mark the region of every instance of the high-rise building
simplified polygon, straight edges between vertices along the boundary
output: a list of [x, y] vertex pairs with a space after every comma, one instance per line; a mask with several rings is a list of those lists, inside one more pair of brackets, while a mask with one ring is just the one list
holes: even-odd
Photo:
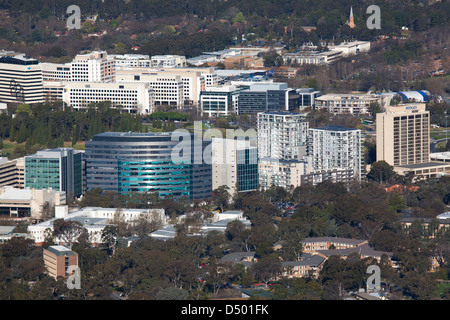
[[114, 59], [109, 58], [106, 51], [94, 51], [89, 53], [76, 55], [71, 64], [71, 81], [80, 82], [115, 82], [115, 63]]
[[203, 154], [210, 141], [201, 140], [193, 134], [185, 134], [181, 143], [178, 137], [169, 132], [159, 133], [105, 132], [94, 136], [92, 140], [86, 142], [86, 190], [97, 188], [107, 191], [113, 191], [123, 194], [130, 192], [157, 192], [160, 197], [186, 197], [190, 199], [205, 199], [211, 196], [212, 187], [211, 164], [206, 162]]
[[229, 189], [231, 194], [247, 191], [256, 190], [258, 186], [258, 156], [257, 152], [256, 141], [248, 140], [232, 139], [212, 138], [212, 186], [213, 190], [221, 186], [226, 185]]
[[383, 113], [378, 113], [376, 117], [376, 148], [377, 162], [382, 160], [394, 166], [417, 164], [429, 162], [430, 142], [429, 138], [430, 132], [430, 126], [429, 111], [426, 111], [424, 102], [414, 104], [405, 104], [393, 106], [386, 106], [386, 111]]
[[83, 152], [69, 148], [56, 148], [52, 149], [43, 150], [31, 155], [25, 156], [25, 187], [40, 189], [44, 189], [51, 188], [58, 191], [66, 191], [67, 198], [81, 196], [83, 191], [83, 177], [82, 162]]
[[343, 126], [330, 125], [326, 127], [316, 128], [310, 128], [308, 139], [307, 173], [333, 170], [338, 169], [352, 169], [354, 179], [361, 180], [363, 172], [362, 159], [362, 134], [361, 130], [343, 127]]
[[42, 75], [44, 80], [57, 81], [91, 82], [115, 82], [116, 60], [109, 57], [106, 51], [93, 51], [89, 53], [76, 55], [70, 63], [61, 64], [55, 63], [42, 63]]
[[306, 147], [309, 123], [305, 119], [305, 115], [300, 113], [288, 112], [277, 112], [263, 112], [257, 114], [258, 149], [259, 158], [269, 158], [283, 160], [302, 160], [304, 155], [306, 155]]
[[38, 60], [28, 57], [24, 54], [20, 54], [15, 54], [0, 56], [0, 102], [9, 103], [25, 103], [30, 104], [43, 102], [43, 86], [42, 69]]

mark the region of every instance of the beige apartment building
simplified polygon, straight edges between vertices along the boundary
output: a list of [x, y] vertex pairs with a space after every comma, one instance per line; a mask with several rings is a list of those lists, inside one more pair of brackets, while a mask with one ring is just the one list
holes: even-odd
[[386, 106], [386, 111], [383, 113], [378, 113], [376, 117], [376, 147], [377, 161], [383, 160], [393, 166], [398, 166], [425, 163], [429, 162], [430, 140], [429, 136], [430, 132], [430, 126], [429, 111], [426, 111], [424, 102], [416, 104], [404, 104], [393, 106]]
[[5, 186], [10, 186], [16, 188], [24, 188], [24, 168], [25, 166], [24, 157], [12, 160], [8, 160], [7, 157], [0, 157], [0, 187]]

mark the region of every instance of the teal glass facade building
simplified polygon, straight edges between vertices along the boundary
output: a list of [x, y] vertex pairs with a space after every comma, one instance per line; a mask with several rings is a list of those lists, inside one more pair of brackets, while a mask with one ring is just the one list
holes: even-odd
[[[194, 153], [194, 143], [189, 148], [189, 158], [181, 162], [173, 161], [172, 152], [179, 142], [178, 140], [172, 141], [172, 133], [134, 133], [106, 132], [95, 136], [92, 140], [86, 142], [86, 186], [87, 190], [98, 188], [105, 191], [113, 191], [123, 194], [131, 192], [156, 192], [161, 197], [171, 196], [176, 197], [185, 197], [189, 199], [204, 199], [210, 197], [212, 190], [211, 165], [202, 160], [199, 164], [193, 159]], [[201, 148], [200, 153], [204, 150], [208, 143], [198, 140]], [[190, 134], [191, 141], [194, 142], [194, 135]]]
[[83, 152], [70, 148], [54, 148], [56, 149], [41, 150], [34, 154], [25, 157], [25, 187], [40, 189], [44, 189], [51, 188], [58, 191], [65, 191], [68, 197], [78, 197], [82, 195], [83, 191]]
[[248, 191], [257, 190], [259, 177], [258, 174], [258, 152], [257, 148], [247, 148], [245, 149], [237, 150], [237, 184], [239, 192], [244, 191]]

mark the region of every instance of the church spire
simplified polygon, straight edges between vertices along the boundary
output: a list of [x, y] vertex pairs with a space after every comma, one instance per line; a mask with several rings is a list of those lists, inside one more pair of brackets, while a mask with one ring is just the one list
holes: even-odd
[[352, 6], [350, 10], [350, 15], [348, 23], [347, 23], [350, 28], [354, 28], [355, 27], [353, 13]]

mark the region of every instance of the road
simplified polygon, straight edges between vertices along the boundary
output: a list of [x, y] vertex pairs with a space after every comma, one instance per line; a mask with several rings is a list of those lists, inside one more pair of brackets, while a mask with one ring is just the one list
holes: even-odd
[[450, 136], [449, 138], [444, 138], [436, 140], [434, 140], [430, 142], [430, 152], [432, 153], [436, 152], [436, 145], [441, 142], [446, 141], [448, 139], [450, 140]]

